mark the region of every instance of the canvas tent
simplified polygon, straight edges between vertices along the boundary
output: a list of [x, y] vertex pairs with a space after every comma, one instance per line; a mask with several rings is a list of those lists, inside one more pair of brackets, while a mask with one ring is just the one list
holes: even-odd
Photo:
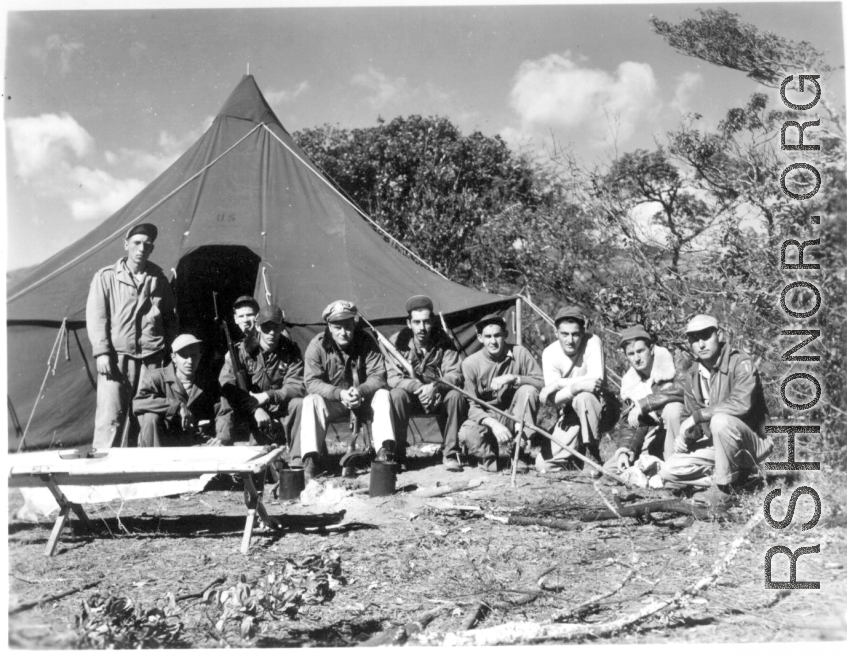
[[151, 260], [167, 273], [178, 299], [181, 327], [212, 341], [215, 337], [211, 291], [218, 291], [222, 314], [231, 319], [230, 303], [240, 294], [251, 293], [264, 305], [269, 299], [283, 306], [294, 339], [302, 349], [321, 328], [321, 311], [334, 299], [352, 299], [367, 318], [388, 334], [405, 322], [404, 301], [416, 292], [431, 295], [464, 345], [473, 345], [473, 321], [490, 311], [509, 312], [516, 299], [481, 292], [453, 283], [412, 260], [386, 241], [359, 211], [318, 171], [273, 114], [252, 76], [246, 75], [232, 93], [208, 130], [187, 152], [114, 215], [78, 241], [39, 265], [7, 292], [9, 450], [15, 451], [26, 428], [25, 450], [88, 444], [93, 434], [96, 371], [85, 326], [85, 303], [93, 273], [124, 256], [124, 236], [131, 225], [151, 221], [160, 229]]

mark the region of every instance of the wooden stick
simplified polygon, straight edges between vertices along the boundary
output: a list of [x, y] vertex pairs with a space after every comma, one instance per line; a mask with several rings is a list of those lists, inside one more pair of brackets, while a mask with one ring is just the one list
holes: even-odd
[[426, 488], [419, 488], [410, 494], [419, 497], [436, 497], [464, 490], [475, 488], [481, 485], [483, 481], [482, 478], [462, 481], [452, 482], [446, 485], [438, 485], [434, 487]]
[[[626, 482], [619, 476], [606, 470], [603, 466], [583, 455], [559, 438], [535, 425], [525, 425], [523, 429], [530, 429], [540, 434], [561, 447], [584, 462], [598, 470], [604, 475], [616, 481], [621, 484], [626, 485]], [[507, 418], [517, 423], [518, 421], [516, 417], [472, 395], [463, 389], [441, 378], [439, 382], [459, 392], [471, 401], [490, 411]]]
[[183, 594], [176, 597], [175, 600], [178, 601], [183, 601], [183, 600], [201, 597], [211, 588], [226, 581], [226, 577], [222, 576], [214, 580], [201, 590], [197, 592]]
[[614, 519], [620, 517], [636, 517], [645, 516], [649, 513], [656, 512], [667, 512], [693, 516], [698, 520], [709, 521], [726, 516], [726, 511], [720, 511], [704, 506], [699, 506], [679, 500], [657, 500], [631, 505], [620, 505], [617, 509], [617, 513], [610, 511], [600, 511], [584, 515], [579, 518], [583, 522], [590, 522]]
[[582, 529], [583, 525], [578, 522], [549, 518], [542, 518], [518, 516], [509, 516], [506, 524], [525, 526], [535, 525], [542, 526], [569, 531], [574, 531]]
[[98, 580], [81, 586], [72, 588], [53, 595], [43, 597], [37, 600], [25, 602], [9, 609], [9, 616], [32, 608], [45, 602], [54, 601], [75, 593], [86, 590], [100, 584], [102, 580]]
[[526, 417], [526, 413], [528, 406], [528, 401], [524, 405], [524, 409], [521, 423], [518, 423], [519, 429], [516, 428], [515, 451], [512, 463], [511, 480], [511, 487], [516, 488], [516, 480], [517, 466], [520, 449], [520, 443]]
[[[609, 622], [596, 624], [558, 624], [554, 623], [540, 624], [531, 622], [517, 623], [508, 623], [482, 630], [446, 634], [439, 644], [445, 646], [486, 645], [484, 646], [539, 643], [551, 640], [569, 640], [610, 635], [639, 622], [663, 610], [680, 605], [686, 598], [697, 595], [710, 586], [724, 573], [751, 531], [763, 520], [764, 514], [758, 510], [737, 534], [723, 557], [715, 562], [711, 573], [677, 592], [670, 598], [653, 602], [640, 610]], [[435, 644], [434, 640], [427, 644]]]
[[412, 379], [417, 379], [415, 372], [411, 364], [382, 333], [377, 330], [366, 318], [359, 313], [358, 314], [365, 323], [375, 334], [378, 340], [379, 345], [385, 349], [404, 369]]

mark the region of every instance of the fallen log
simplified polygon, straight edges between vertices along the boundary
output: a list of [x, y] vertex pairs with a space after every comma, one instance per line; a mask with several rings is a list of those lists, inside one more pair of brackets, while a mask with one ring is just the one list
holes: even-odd
[[410, 637], [414, 636], [422, 632], [429, 623], [442, 612], [447, 608], [445, 607], [440, 607], [430, 610], [424, 613], [416, 620], [408, 622], [404, 625], [391, 628], [374, 636], [357, 646], [361, 647], [386, 646], [403, 644]]
[[590, 522], [615, 519], [621, 517], [643, 517], [651, 513], [667, 512], [693, 516], [696, 520], [709, 521], [725, 518], [727, 514], [726, 509], [716, 509], [705, 506], [700, 506], [680, 500], [657, 500], [630, 505], [621, 504], [617, 506], [617, 512], [606, 510], [585, 514], [580, 517], [580, 522]]
[[541, 526], [553, 528], [561, 530], [573, 531], [582, 529], [583, 525], [577, 522], [551, 518], [540, 518], [520, 516], [509, 516], [505, 524], [527, 526]]
[[478, 621], [481, 621], [488, 613], [490, 609], [489, 605], [485, 601], [481, 600], [468, 612], [461, 628], [466, 631], [474, 628]]

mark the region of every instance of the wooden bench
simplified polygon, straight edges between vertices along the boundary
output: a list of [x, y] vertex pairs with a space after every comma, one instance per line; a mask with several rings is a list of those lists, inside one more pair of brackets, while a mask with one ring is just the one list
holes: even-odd
[[[237, 447], [118, 448], [98, 450], [74, 450], [37, 452], [8, 455], [7, 460], [9, 486], [15, 488], [47, 488], [59, 504], [59, 513], [46, 546], [45, 555], [52, 556], [71, 510], [90, 528], [91, 523], [80, 503], [69, 500], [66, 495], [69, 487], [117, 487], [117, 497], [121, 496], [120, 489], [130, 484], [198, 479], [201, 475], [228, 474], [239, 474], [244, 484], [247, 515], [241, 550], [244, 555], [248, 552], [256, 515], [268, 526], [279, 527], [279, 522], [267, 514], [262, 498], [265, 472], [286, 450], [282, 447], [269, 451], [267, 447], [247, 446]], [[261, 475], [258, 489], [254, 477]]]

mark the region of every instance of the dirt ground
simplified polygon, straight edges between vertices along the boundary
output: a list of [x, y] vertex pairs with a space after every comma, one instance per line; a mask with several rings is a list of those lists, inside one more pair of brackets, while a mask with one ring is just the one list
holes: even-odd
[[[351, 646], [435, 612], [424, 633], [432, 637], [461, 630], [468, 614], [483, 600], [492, 608], [474, 628], [479, 630], [510, 622], [548, 623], [556, 616], [620, 585], [634, 565], [637, 572], [619, 591], [565, 619], [568, 623], [605, 623], [674, 594], [707, 574], [751, 514], [761, 512], [764, 495], [785, 482], [766, 488], [721, 522], [689, 521], [686, 516], [658, 513], [643, 521], [632, 518], [577, 523], [575, 530], [501, 524], [486, 517], [520, 515], [578, 521], [589, 512], [606, 509], [598, 490], [610, 498], [616, 491], [629, 502], [669, 498], [666, 492], [596, 485], [580, 471], [520, 474], [513, 489], [508, 474], [489, 474], [472, 467], [459, 474], [444, 471], [433, 444], [419, 443], [410, 448], [410, 469], [397, 477], [397, 494], [375, 498], [354, 490], [367, 488], [368, 474], [349, 480], [336, 477], [324, 481], [324, 495], [311, 505], [265, 497], [268, 512], [282, 519], [283, 529], [256, 532], [248, 556], [239, 553], [246, 512], [240, 487], [228, 478], [214, 480], [205, 492], [157, 499], [86, 506], [98, 533], [67, 528], [53, 557], [42, 555], [54, 519], [31, 523], [13, 517], [23, 502], [18, 491], [10, 491], [9, 522], [10, 648], [70, 649], [84, 644], [74, 621], [82, 614], [82, 600], [97, 592], [128, 596], [145, 609], [168, 606], [167, 597], [196, 594], [220, 578], [219, 590], [235, 586], [241, 575], [252, 585], [274, 566], [311, 553], [338, 554], [345, 583], [325, 604], [304, 604], [296, 618], [260, 616], [250, 637], [214, 627], [221, 610], [197, 597], [176, 601], [172, 621], [183, 625], [174, 647]], [[700, 596], [598, 641], [608, 643], [755, 642], [838, 640], [847, 638], [847, 531], [836, 508], [845, 505], [844, 478], [807, 477], [823, 499], [823, 514], [816, 528], [803, 532], [800, 527], [810, 514], [808, 498], [799, 501], [793, 525], [781, 532], [761, 523], [739, 551], [726, 574]], [[798, 579], [821, 581], [821, 589], [782, 593], [764, 588], [764, 552], [778, 544], [796, 547], [820, 544], [822, 554], [800, 557]], [[481, 486], [435, 499], [415, 497], [413, 490], [458, 480], [483, 479]], [[94, 587], [17, 611], [22, 605], [94, 582]], [[787, 557], [774, 558], [774, 579], [788, 579]], [[776, 517], [785, 515], [788, 491], [772, 508]], [[538, 577], [553, 566], [540, 591]]]

